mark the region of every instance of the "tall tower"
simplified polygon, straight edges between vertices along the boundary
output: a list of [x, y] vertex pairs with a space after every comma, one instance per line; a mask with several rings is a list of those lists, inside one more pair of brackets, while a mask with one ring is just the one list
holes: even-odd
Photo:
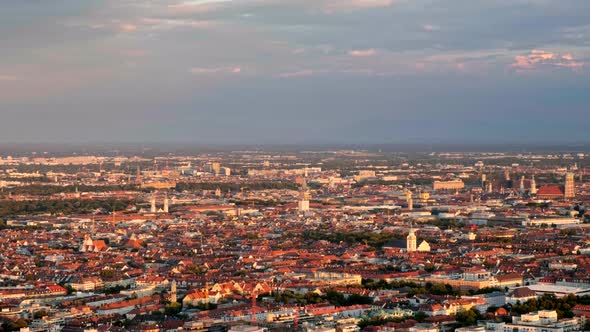
[[171, 292], [170, 301], [172, 304], [177, 303], [177, 285], [175, 280], [173, 280], [171, 284]]
[[405, 192], [406, 196], [407, 206], [408, 210], [413, 210], [413, 203], [412, 192], [410, 190], [406, 190]]
[[566, 198], [574, 198], [575, 196], [575, 177], [574, 173], [568, 172], [565, 177], [565, 181], [564, 196]]
[[137, 165], [136, 172], [136, 178], [138, 181], [139, 183], [141, 180], [141, 170], [140, 165]]
[[533, 174], [531, 179], [530, 192], [532, 195], [536, 195], [537, 193], [537, 189], [536, 182], [534, 174]]
[[165, 213], [168, 213], [169, 211], [169, 202], [168, 195], [167, 192], [164, 200], [163, 212]]
[[417, 247], [417, 239], [413, 228], [411, 228], [408, 235], [406, 239], [406, 248], [407, 252], [415, 252]]
[[309, 210], [309, 204], [310, 194], [308, 190], [306, 181], [304, 178], [300, 193], [300, 199], [298, 203], [298, 207], [299, 211], [304, 212]]
[[152, 213], [156, 213], [156, 199], [155, 192], [153, 192], [151, 197], [150, 204], [150, 212]]
[[519, 190], [521, 194], [525, 192], [525, 176], [523, 175], [520, 180], [519, 186]]
[[483, 189], [485, 186], [486, 180], [487, 182], [487, 177], [485, 173], [481, 175], [481, 183]]

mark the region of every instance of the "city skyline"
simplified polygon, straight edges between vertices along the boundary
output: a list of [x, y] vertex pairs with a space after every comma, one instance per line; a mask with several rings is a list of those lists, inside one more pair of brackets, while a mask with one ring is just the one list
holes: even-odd
[[0, 38], [4, 41], [0, 60], [0, 111], [4, 116], [0, 126], [0, 142], [133, 142], [244, 144], [450, 144], [457, 143], [490, 144], [566, 144], [587, 143], [590, 77], [587, 66], [590, 52], [589, 2], [578, 0], [551, 1], [545, 0], [488, 1], [332, 0], [309, 1], [249, 0], [149, 1], [145, 0], [36, 2], [27, 0], [0, 4]]

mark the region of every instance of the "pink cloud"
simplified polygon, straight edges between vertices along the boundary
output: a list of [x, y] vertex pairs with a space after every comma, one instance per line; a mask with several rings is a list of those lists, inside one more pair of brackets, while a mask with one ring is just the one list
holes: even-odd
[[327, 0], [324, 6], [324, 11], [329, 14], [331, 13], [345, 11], [351, 11], [361, 9], [366, 9], [392, 6], [395, 2], [395, 0]]
[[440, 30], [440, 27], [433, 25], [427, 24], [422, 26], [423, 30], [428, 31], [436, 31]]
[[194, 67], [189, 70], [190, 73], [195, 74], [238, 74], [242, 72], [242, 68], [240, 67]]
[[119, 31], [122, 32], [133, 32], [137, 30], [138, 28], [136, 25], [132, 24], [120, 24], [118, 28]]
[[511, 66], [519, 72], [529, 71], [546, 67], [563, 67], [576, 70], [584, 67], [584, 63], [575, 59], [572, 54], [559, 54], [535, 49], [524, 55], [519, 55], [515, 56], [514, 61]]
[[312, 76], [317, 73], [316, 72], [312, 70], [306, 69], [305, 70], [301, 70], [297, 71], [283, 73], [279, 75], [282, 78], [290, 78], [305, 77]]
[[18, 77], [13, 75], [4, 75], [0, 74], [0, 81], [18, 81], [22, 79]]
[[374, 49], [368, 49], [364, 50], [352, 50], [348, 52], [349, 55], [357, 57], [361, 57], [372, 56], [377, 54], [377, 51]]
[[181, 27], [198, 28], [209, 28], [214, 26], [219, 23], [216, 21], [203, 20], [181, 19], [168, 19], [152, 18], [146, 17], [148, 18], [143, 18], [138, 22], [142, 25], [153, 29], [165, 30]]
[[231, 0], [205, 0], [201, 1], [187, 1], [179, 3], [168, 5], [167, 11], [173, 14], [177, 14], [206, 13], [210, 12], [215, 11], [221, 8], [227, 3], [231, 3]]

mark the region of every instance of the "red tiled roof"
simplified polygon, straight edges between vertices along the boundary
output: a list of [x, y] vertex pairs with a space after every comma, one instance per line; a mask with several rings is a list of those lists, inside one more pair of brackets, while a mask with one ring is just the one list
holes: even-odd
[[537, 193], [537, 196], [560, 196], [564, 195], [562, 188], [560, 186], [552, 185], [546, 185], [540, 187]]

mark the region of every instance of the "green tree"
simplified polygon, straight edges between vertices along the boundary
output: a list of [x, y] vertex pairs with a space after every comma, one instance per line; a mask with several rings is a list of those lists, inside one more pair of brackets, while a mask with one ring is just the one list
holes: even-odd
[[473, 308], [472, 309], [465, 311], [459, 312], [455, 317], [458, 323], [462, 326], [469, 326], [476, 325], [478, 320], [482, 319], [483, 317], [477, 309]]

